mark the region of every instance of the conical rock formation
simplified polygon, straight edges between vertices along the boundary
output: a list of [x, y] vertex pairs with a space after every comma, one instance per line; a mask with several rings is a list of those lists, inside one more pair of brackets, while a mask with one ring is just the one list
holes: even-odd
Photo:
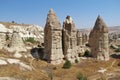
[[108, 39], [108, 30], [106, 25], [103, 20], [99, 15], [95, 23], [95, 25], [93, 29], [90, 33], [89, 38], [89, 44], [91, 48], [91, 52], [93, 57], [97, 58], [99, 60], [109, 60], [109, 54]]
[[48, 61], [53, 64], [58, 64], [62, 63], [63, 59], [64, 55], [63, 57], [62, 44], [62, 31], [60, 23], [56, 15], [53, 10], [54, 9], [51, 9], [48, 14], [47, 17], [46, 23], [44, 31], [44, 38], [45, 48], [44, 52], [45, 52], [44, 58]]

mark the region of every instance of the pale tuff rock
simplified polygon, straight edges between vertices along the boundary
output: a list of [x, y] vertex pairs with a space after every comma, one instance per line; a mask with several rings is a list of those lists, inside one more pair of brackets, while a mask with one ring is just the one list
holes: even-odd
[[12, 48], [16, 50], [17, 51], [26, 51], [25, 46], [22, 39], [17, 31], [14, 31], [11, 39], [10, 48]]
[[81, 46], [82, 44], [82, 34], [78, 29], [77, 34], [77, 46]]
[[75, 62], [75, 58], [76, 60], [78, 58], [77, 49], [77, 31], [75, 27], [75, 25], [71, 17], [69, 16], [67, 16], [66, 19], [63, 24], [63, 51], [66, 59], [70, 60], [71, 62]]
[[62, 62], [63, 60], [64, 55], [63, 57], [62, 44], [62, 31], [61, 26], [56, 15], [52, 9], [51, 9], [48, 14], [47, 17], [46, 23], [44, 31], [44, 38], [45, 52], [44, 50], [45, 53], [44, 58], [50, 62], [50, 63], [54, 64], [58, 64]]
[[0, 65], [7, 65], [7, 62], [4, 60], [0, 59]]
[[93, 57], [97, 58], [99, 60], [109, 60], [109, 54], [108, 39], [108, 30], [106, 24], [105, 24], [100, 16], [99, 15], [96, 21], [95, 25], [89, 36], [89, 44], [91, 48], [91, 52]]
[[5, 34], [7, 31], [7, 27], [6, 29], [4, 25], [0, 24], [0, 49], [2, 49], [6, 42], [6, 34]]
[[2, 24], [0, 24], [0, 32], [7, 32], [7, 28]]
[[0, 41], [0, 49], [3, 49], [9, 52], [14, 53], [16, 54], [12, 55], [17, 58], [19, 58], [23, 56], [21, 53], [22, 52], [26, 52], [27, 50], [24, 43], [23, 44], [23, 40], [26, 40], [30, 38], [35, 38], [33, 39], [37, 41], [41, 44], [40, 45], [44, 42], [44, 38], [43, 35], [44, 37], [43, 28], [41, 26], [35, 25], [18, 24], [14, 24], [6, 22], [0, 22], [0, 38], [1, 36]]
[[1, 32], [0, 33], [0, 49], [4, 48], [2, 47], [5, 46], [6, 40], [6, 34]]
[[84, 52], [84, 48], [82, 46], [82, 35], [78, 30], [78, 33], [72, 18], [69, 16], [67, 16], [63, 24], [63, 29], [61, 29], [61, 26], [56, 15], [52, 9], [49, 12], [48, 16], [47, 17], [46, 23], [44, 31], [44, 41], [45, 47], [44, 54], [45, 52], [44, 57], [44, 58], [53, 64], [58, 64], [62, 63], [63, 59], [65, 59], [69, 60], [73, 63], [75, 63], [75, 60], [79, 60], [79, 58], [78, 53], [82, 53]]
[[88, 43], [88, 35], [84, 33], [82, 35], [82, 45], [86, 45], [84, 44]]
[[43, 38], [44, 34], [43, 29], [42, 27], [37, 25], [33, 25], [19, 24], [14, 24], [6, 22], [0, 22], [0, 33], [3, 32], [5, 33], [8, 32], [12, 34], [14, 30], [18, 31], [19, 34], [22, 39], [25, 40], [31, 37], [35, 39], [35, 40], [40, 42], [41, 43], [45, 42], [44, 41], [44, 36]]

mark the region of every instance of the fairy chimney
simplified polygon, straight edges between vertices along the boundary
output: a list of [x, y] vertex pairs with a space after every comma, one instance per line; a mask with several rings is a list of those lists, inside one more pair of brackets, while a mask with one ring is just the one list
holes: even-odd
[[69, 16], [67, 16], [63, 24], [63, 51], [66, 59], [70, 60], [72, 62], [76, 61], [74, 60], [77, 59], [78, 55], [77, 54], [77, 31], [74, 23], [72, 18]]
[[93, 57], [97, 58], [99, 60], [109, 60], [109, 53], [108, 40], [109, 40], [108, 37], [108, 29], [102, 18], [99, 16], [98, 17], [95, 23], [94, 27], [90, 33], [89, 38], [89, 44], [91, 48], [91, 52]]
[[63, 57], [62, 44], [62, 29], [59, 21], [54, 11], [51, 9], [48, 14], [47, 16], [46, 23], [44, 31], [44, 41], [45, 47], [44, 54], [45, 52], [44, 56], [44, 60], [45, 59], [49, 62], [53, 64], [60, 64], [63, 60], [64, 55]]

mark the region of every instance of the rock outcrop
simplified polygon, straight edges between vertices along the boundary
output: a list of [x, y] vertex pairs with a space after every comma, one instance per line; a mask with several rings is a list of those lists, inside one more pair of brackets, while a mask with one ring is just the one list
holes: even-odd
[[78, 58], [77, 49], [77, 30], [73, 21], [71, 17], [69, 16], [67, 16], [63, 24], [63, 51], [66, 59], [70, 60], [71, 62], [75, 62], [75, 58], [76, 60]]
[[[0, 44], [0, 49], [3, 50], [7, 51], [8, 52], [13, 53], [9, 55], [11, 55], [16, 58], [18, 58], [28, 55], [24, 53], [27, 53], [28, 46], [27, 45], [28, 42], [25, 42], [25, 43], [22, 41], [27, 41], [27, 39], [31, 38], [35, 40], [37, 42], [38, 42], [39, 45], [42, 45], [44, 43], [44, 39], [43, 35], [44, 37], [43, 29], [42, 27], [35, 25], [20, 24], [14, 23], [4, 22], [0, 22], [0, 38], [1, 36], [0, 41], [1, 41]], [[28, 49], [30, 49], [33, 47], [29, 45], [30, 48]], [[24, 44], [26, 43], [26, 45]]]
[[89, 44], [91, 48], [91, 52], [93, 57], [97, 58], [99, 60], [109, 60], [109, 53], [108, 40], [109, 40], [108, 37], [108, 29], [106, 25], [103, 21], [101, 17], [99, 15], [95, 23], [95, 25], [93, 29], [90, 33], [89, 38]]
[[53, 64], [60, 64], [63, 60], [63, 56], [64, 58], [62, 48], [62, 29], [59, 21], [58, 20], [57, 16], [56, 15], [52, 9], [51, 9], [48, 14], [47, 17], [46, 23], [44, 31], [44, 38], [45, 52], [44, 50], [45, 53], [44, 58], [48, 61]]
[[22, 39], [17, 31], [15, 30], [12, 35], [10, 45], [9, 47], [17, 51], [26, 51], [25, 44], [24, 44]]
[[83, 40], [82, 37], [83, 39], [82, 34], [78, 29], [77, 34], [77, 46], [79, 46], [83, 45], [82, 40]]
[[5, 22], [0, 22], [0, 32], [6, 32], [13, 33], [14, 30], [17, 30], [20, 36], [23, 40], [26, 40], [30, 38], [34, 38], [34, 40], [41, 42], [39, 43], [44, 43], [44, 35], [43, 28], [40, 26], [36, 25], [22, 24], [13, 23]]

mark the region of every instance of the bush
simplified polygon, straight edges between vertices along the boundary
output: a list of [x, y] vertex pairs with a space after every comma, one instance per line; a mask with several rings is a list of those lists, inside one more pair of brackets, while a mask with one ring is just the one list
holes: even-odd
[[68, 69], [72, 66], [70, 61], [68, 60], [67, 59], [63, 66], [64, 69]]
[[79, 62], [78, 59], [75, 59], [75, 63], [78, 63]]
[[26, 42], [36, 43], [35, 42], [37, 41], [33, 40], [35, 39], [31, 37], [27, 39]]
[[119, 48], [114, 51], [116, 52], [120, 52], [120, 48]]
[[91, 54], [89, 50], [86, 50], [83, 56], [87, 57], [91, 57]]
[[78, 57], [82, 57], [82, 53], [78, 53]]
[[118, 66], [120, 66], [120, 62], [119, 61]]
[[77, 79], [80, 80], [87, 80], [87, 77], [84, 75], [80, 73], [77, 75]]

